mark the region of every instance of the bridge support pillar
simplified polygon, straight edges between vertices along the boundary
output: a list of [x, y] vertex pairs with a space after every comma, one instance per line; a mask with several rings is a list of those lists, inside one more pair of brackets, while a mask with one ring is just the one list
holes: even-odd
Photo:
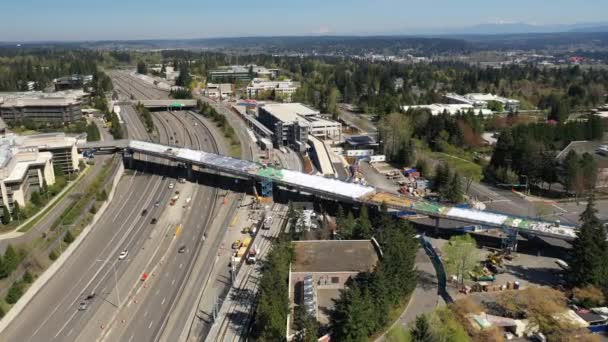
[[437, 236], [439, 233], [439, 223], [440, 219], [439, 217], [435, 217], [434, 220], [434, 232]]
[[191, 180], [193, 171], [192, 164], [192, 163], [186, 163], [186, 169], [187, 179]]

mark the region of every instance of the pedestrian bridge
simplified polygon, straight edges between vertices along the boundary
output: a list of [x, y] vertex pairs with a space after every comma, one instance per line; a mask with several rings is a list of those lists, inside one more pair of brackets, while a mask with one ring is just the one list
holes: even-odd
[[225, 175], [251, 179], [264, 183], [270, 183], [311, 194], [319, 197], [343, 202], [358, 203], [374, 206], [384, 205], [392, 209], [426, 216], [438, 219], [447, 219], [501, 229], [511, 232], [518, 232], [570, 241], [576, 237], [576, 227], [558, 223], [542, 221], [531, 218], [514, 216], [505, 214], [451, 206], [396, 194], [379, 191], [376, 188], [325, 177], [306, 174], [301, 172], [267, 166], [254, 162], [197, 150], [136, 140], [119, 140], [111, 142], [96, 142], [83, 145], [83, 147], [122, 150], [126, 158], [131, 158], [136, 154], [151, 156], [185, 164], [189, 168], [196, 166], [220, 172]]

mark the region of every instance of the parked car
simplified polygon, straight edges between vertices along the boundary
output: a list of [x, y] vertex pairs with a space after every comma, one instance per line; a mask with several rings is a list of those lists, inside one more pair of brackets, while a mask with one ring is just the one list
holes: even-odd
[[232, 249], [236, 249], [240, 248], [241, 242], [240, 240], [235, 240], [237, 241], [234, 241], [232, 245]]

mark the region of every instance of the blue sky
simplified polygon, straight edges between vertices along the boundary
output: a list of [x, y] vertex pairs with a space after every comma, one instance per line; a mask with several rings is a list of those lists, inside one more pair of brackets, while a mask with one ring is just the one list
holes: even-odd
[[185, 0], [175, 1], [141, 0], [0, 0], [0, 41], [126, 39], [222, 37], [231, 36], [332, 34], [347, 34], [416, 33], [426, 29], [461, 27], [494, 22], [522, 22], [538, 24], [566, 24], [604, 21], [608, 8], [608, 1], [604, 0], [281, 0], [231, 0]]

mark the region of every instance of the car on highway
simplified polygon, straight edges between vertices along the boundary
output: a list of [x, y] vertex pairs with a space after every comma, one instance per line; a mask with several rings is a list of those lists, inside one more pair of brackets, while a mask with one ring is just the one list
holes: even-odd
[[179, 177], [178, 182], [182, 184], [186, 183], [186, 179], [184, 178], [180, 178]]
[[236, 249], [240, 248], [241, 242], [240, 240], [235, 240], [237, 241], [234, 241], [232, 245], [232, 249]]
[[156, 224], [157, 223], [157, 219], [155, 218], [153, 218], [150, 223], [152, 224]]
[[160, 205], [160, 201], [156, 201], [154, 204], [154, 207], [159, 207]]
[[121, 260], [125, 259], [128, 255], [128, 251], [127, 250], [123, 250], [119, 255], [118, 259]]
[[178, 249], [178, 253], [185, 253], [186, 251], [186, 247], [187, 246], [183, 245]]
[[146, 209], [144, 209], [141, 214], [143, 216], [145, 216], [148, 212], [148, 210]]
[[169, 189], [173, 189], [175, 186], [175, 184], [174, 183], [170, 183], [168, 186]]
[[87, 302], [81, 302], [79, 305], [78, 310], [80, 311], [84, 311], [86, 310], [88, 306]]
[[94, 299], [96, 295], [95, 292], [93, 292], [91, 293], [85, 297], [85, 300], [92, 300]]
[[198, 123], [196, 122], [195, 121], [194, 126], [198, 126]]

